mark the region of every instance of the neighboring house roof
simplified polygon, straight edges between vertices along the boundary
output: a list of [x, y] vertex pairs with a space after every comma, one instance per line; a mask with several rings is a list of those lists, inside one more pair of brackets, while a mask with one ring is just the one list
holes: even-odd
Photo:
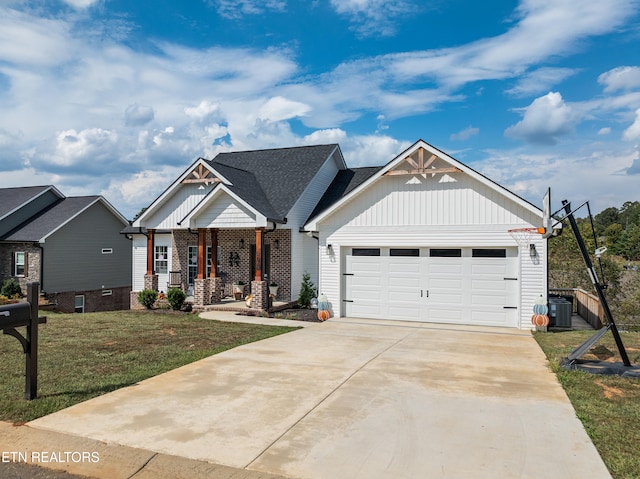
[[116, 216], [125, 224], [129, 224], [127, 220], [101, 196], [85, 196], [81, 197], [71, 197], [65, 198], [56, 203], [52, 206], [44, 210], [28, 221], [11, 232], [1, 239], [4, 241], [29, 242], [44, 242], [46, 238], [62, 227], [77, 216], [97, 202], [102, 202]]
[[374, 167], [366, 167], [340, 170], [330, 185], [309, 217], [307, 221], [313, 218], [325, 210], [329, 208], [335, 203], [359, 186], [382, 168], [382, 166], [376, 166]]
[[53, 186], [47, 185], [45, 186], [17, 187], [5, 188], [0, 188], [0, 221], [4, 218], [28, 203], [37, 197], [50, 190], [54, 191], [60, 198], [65, 197]]
[[423, 149], [442, 161], [463, 172], [487, 186], [512, 200], [526, 209], [542, 216], [542, 210], [536, 206], [459, 161], [422, 140], [418, 140], [412, 145], [355, 187], [341, 195], [336, 195], [335, 200], [331, 205], [328, 200], [324, 209], [317, 207], [305, 225], [305, 230], [317, 231], [318, 223], [330, 215], [344, 204], [373, 184], [388, 172], [406, 161], [408, 157], [420, 149]]

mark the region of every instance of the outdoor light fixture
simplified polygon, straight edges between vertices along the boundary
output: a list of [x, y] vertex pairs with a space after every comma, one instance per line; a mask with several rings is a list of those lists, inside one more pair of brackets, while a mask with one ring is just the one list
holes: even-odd
[[529, 245], [530, 257], [533, 258], [537, 257], [537, 252], [536, 247], [534, 243], [532, 243]]
[[244, 249], [244, 245], [245, 245], [244, 239], [240, 239], [239, 243], [240, 245], [240, 249]]
[[332, 244], [327, 244], [326, 250], [328, 255], [333, 255], [333, 249]]
[[280, 247], [280, 243], [278, 239], [277, 238], [274, 242], [274, 247], [275, 249], [279, 249]]

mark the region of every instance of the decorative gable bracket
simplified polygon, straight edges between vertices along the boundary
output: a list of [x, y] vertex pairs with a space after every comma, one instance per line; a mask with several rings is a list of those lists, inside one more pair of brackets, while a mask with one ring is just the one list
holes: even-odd
[[[414, 154], [405, 158], [400, 166], [408, 167], [408, 169], [394, 169], [387, 172], [384, 174], [389, 176], [398, 175], [433, 175], [440, 174], [462, 172], [459, 168], [451, 166], [447, 167], [435, 167], [434, 162], [440, 158], [433, 153], [425, 162], [425, 153], [429, 153], [424, 148], [420, 147]], [[417, 159], [414, 157], [417, 152]]]
[[221, 182], [221, 179], [217, 177], [208, 169], [204, 165], [200, 164], [194, 168], [190, 174], [184, 179], [180, 183], [187, 184], [198, 184], [198, 183], [207, 185], [218, 182]]

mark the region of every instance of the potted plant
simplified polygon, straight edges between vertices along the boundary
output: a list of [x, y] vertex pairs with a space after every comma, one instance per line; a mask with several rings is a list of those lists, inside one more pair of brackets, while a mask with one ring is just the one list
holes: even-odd
[[233, 290], [234, 296], [236, 300], [241, 300], [244, 293], [244, 287], [245, 283], [240, 280], [233, 283]]
[[278, 290], [279, 287], [278, 287], [277, 283], [273, 282], [272, 281], [269, 285], [270, 296], [271, 294], [274, 298], [277, 296]]

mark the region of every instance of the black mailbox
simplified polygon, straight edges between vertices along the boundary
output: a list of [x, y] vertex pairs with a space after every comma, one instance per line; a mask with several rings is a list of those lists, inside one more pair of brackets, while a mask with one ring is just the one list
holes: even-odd
[[27, 326], [30, 324], [31, 310], [31, 305], [28, 303], [14, 303], [16, 304], [11, 304], [0, 306], [0, 329]]

